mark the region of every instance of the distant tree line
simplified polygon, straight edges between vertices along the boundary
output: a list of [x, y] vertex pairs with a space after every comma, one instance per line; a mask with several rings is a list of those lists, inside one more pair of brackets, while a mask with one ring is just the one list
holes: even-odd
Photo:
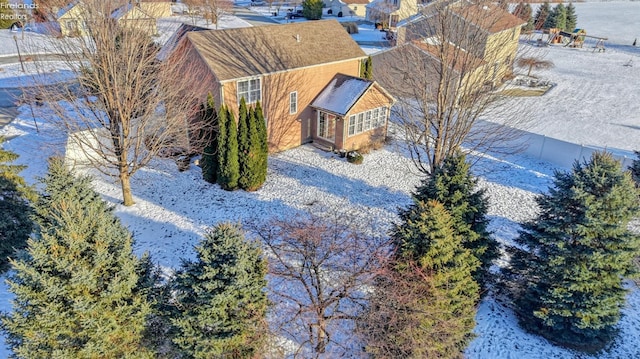
[[564, 31], [571, 32], [577, 27], [577, 16], [575, 6], [571, 3], [566, 6], [561, 3], [557, 4], [553, 9], [548, 2], [544, 2], [538, 9], [534, 16], [530, 3], [520, 2], [515, 8], [513, 12], [514, 15], [527, 22], [527, 24], [523, 26], [523, 30], [527, 31], [554, 28], [558, 28]]

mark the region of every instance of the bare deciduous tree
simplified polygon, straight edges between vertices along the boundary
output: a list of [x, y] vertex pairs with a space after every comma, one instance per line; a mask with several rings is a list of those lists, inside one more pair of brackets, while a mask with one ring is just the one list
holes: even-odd
[[527, 69], [527, 76], [531, 76], [532, 69], [541, 70], [550, 69], [554, 67], [553, 61], [548, 60], [544, 60], [540, 58], [536, 57], [524, 57], [518, 59], [516, 63], [518, 67]]
[[[198, 109], [197, 104], [201, 99], [191, 97], [190, 93], [203, 93], [199, 90], [201, 74], [183, 69], [178, 73], [178, 62], [162, 62], [157, 59], [159, 49], [145, 30], [139, 26], [112, 21], [111, 14], [115, 9], [129, 3], [123, 0], [106, 2], [98, 0], [84, 0], [82, 4], [82, 33], [87, 36], [58, 39], [51, 42], [52, 51], [61, 55], [60, 59], [75, 76], [80, 86], [42, 86], [37, 89], [39, 98], [48, 103], [59, 120], [58, 124], [77, 142], [77, 146], [84, 154], [90, 165], [110, 175], [117, 176], [121, 185], [124, 204], [128, 206], [134, 203], [129, 179], [153, 158], [168, 147], [188, 146], [184, 140], [188, 131], [189, 119]], [[46, 64], [42, 64], [42, 70], [46, 72]]]
[[[515, 134], [503, 124], [514, 124], [525, 119], [521, 112], [502, 106], [505, 99], [493, 90], [506, 77], [510, 75], [517, 47], [520, 24], [519, 20], [490, 3], [445, 2], [433, 2], [424, 8], [422, 16], [398, 31], [396, 48], [373, 57], [374, 78], [382, 84], [398, 100], [393, 109], [394, 117], [398, 119], [402, 127], [409, 153], [420, 171], [428, 174], [446, 158], [463, 147], [466, 152], [479, 151], [484, 152], [502, 140], [510, 138]], [[498, 121], [488, 126], [486, 119]]]
[[345, 355], [352, 357], [361, 353], [361, 345], [353, 345], [353, 333], [357, 316], [365, 304], [368, 284], [387, 257], [388, 246], [385, 239], [364, 235], [347, 223], [338, 221], [337, 216], [327, 221], [310, 215], [284, 219], [275, 219], [264, 225], [250, 225], [251, 230], [258, 234], [266, 246], [269, 263], [270, 296], [276, 312], [272, 320], [275, 331], [296, 343], [295, 357], [316, 358], [326, 355], [335, 357]]
[[201, 8], [203, 17], [209, 23], [213, 23], [218, 29], [218, 23], [220, 18], [226, 13], [231, 13], [233, 8], [233, 0], [204, 0]]

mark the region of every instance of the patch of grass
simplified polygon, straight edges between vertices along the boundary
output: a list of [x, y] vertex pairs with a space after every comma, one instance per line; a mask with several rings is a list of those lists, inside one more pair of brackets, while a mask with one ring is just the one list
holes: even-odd
[[499, 93], [505, 96], [520, 97], [526, 97], [541, 96], [545, 94], [548, 90], [549, 89], [507, 89], [502, 91]]

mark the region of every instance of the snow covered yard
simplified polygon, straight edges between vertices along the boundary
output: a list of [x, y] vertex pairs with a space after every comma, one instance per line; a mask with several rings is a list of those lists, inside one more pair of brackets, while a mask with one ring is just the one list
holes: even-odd
[[[133, 177], [132, 185], [137, 204], [130, 208], [119, 205], [121, 194], [116, 180], [94, 173], [96, 190], [108, 201], [116, 205], [118, 215], [136, 236], [136, 253], [147, 251], [164, 267], [177, 267], [181, 257], [192, 258], [193, 250], [205, 228], [221, 221], [266, 220], [274, 216], [287, 216], [299, 211], [353, 211], [359, 214], [363, 222], [375, 224], [382, 231], [396, 218], [397, 209], [410, 203], [410, 194], [421, 179], [410, 162], [393, 144], [366, 156], [363, 165], [352, 165], [334, 155], [304, 146], [270, 157], [268, 179], [263, 188], [253, 194], [241, 191], [227, 192], [202, 180], [200, 170], [196, 165], [181, 173], [172, 161], [159, 159]], [[608, 44], [606, 53], [595, 53], [590, 49], [548, 48], [546, 58], [554, 61], [556, 68], [533, 75], [558, 83], [546, 96], [513, 100], [525, 102], [532, 110], [532, 125], [527, 130], [574, 142], [629, 151], [640, 148], [640, 110], [637, 92], [640, 75], [640, 48], [630, 47], [634, 36], [640, 37], [640, 22], [624, 22], [640, 12], [640, 2], [608, 2], [604, 3], [578, 3], [579, 26], [598, 36], [609, 36], [619, 42]], [[620, 334], [613, 344], [599, 356], [590, 356], [556, 347], [539, 337], [525, 333], [520, 329], [512, 312], [490, 295], [480, 304], [475, 332], [477, 337], [466, 351], [468, 359], [519, 358], [640, 358], [640, 291], [630, 283], [631, 290], [620, 326]], [[536, 215], [534, 196], [550, 186], [554, 167], [523, 155], [515, 155], [507, 158], [485, 157], [473, 168], [490, 198], [491, 230], [501, 243], [511, 243], [521, 223]], [[19, 118], [0, 131], [1, 135], [18, 136], [5, 144], [7, 148], [20, 154], [19, 163], [29, 166], [22, 174], [32, 183], [46, 172], [46, 156], [64, 153], [64, 139], [41, 119], [49, 116], [44, 107], [38, 110], [40, 132], [36, 133], [29, 107], [22, 107]], [[0, 87], [22, 81], [19, 66], [9, 65], [0, 77]], [[0, 310], [9, 310], [11, 295], [4, 284], [0, 284]], [[0, 32], [0, 41], [3, 51], [14, 39]], [[176, 16], [165, 22], [167, 27], [176, 26]], [[0, 350], [0, 357], [7, 357], [9, 352]], [[379, 34], [359, 35], [365, 39]]]

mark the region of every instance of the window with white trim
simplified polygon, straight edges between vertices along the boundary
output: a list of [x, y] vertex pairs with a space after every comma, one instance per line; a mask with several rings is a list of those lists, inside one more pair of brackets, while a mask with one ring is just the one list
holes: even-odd
[[352, 136], [377, 128], [382, 127], [386, 124], [387, 108], [385, 107], [381, 107], [370, 110], [349, 116], [348, 129], [348, 136]]
[[254, 103], [261, 99], [261, 83], [260, 78], [255, 78], [257, 79], [252, 79], [240, 81], [237, 82], [237, 98], [239, 104], [242, 97], [247, 104]]
[[294, 114], [297, 113], [298, 108], [297, 103], [297, 91], [295, 91], [290, 93], [290, 114]]

